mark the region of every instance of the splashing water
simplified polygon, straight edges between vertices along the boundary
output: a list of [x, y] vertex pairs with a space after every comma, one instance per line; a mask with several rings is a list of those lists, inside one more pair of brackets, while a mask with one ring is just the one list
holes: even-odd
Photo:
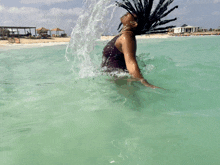
[[116, 7], [114, 3], [112, 3], [112, 0], [85, 0], [82, 15], [78, 18], [76, 26], [73, 29], [71, 35], [71, 39], [69, 44], [66, 49], [66, 54], [65, 56], [67, 61], [72, 62], [72, 69], [71, 69], [75, 74], [79, 76], [79, 78], [90, 77], [97, 75], [97, 72], [98, 66], [94, 66], [91, 59], [90, 54], [93, 50], [94, 49], [95, 41], [100, 38], [100, 37], [106, 30], [112, 17]]

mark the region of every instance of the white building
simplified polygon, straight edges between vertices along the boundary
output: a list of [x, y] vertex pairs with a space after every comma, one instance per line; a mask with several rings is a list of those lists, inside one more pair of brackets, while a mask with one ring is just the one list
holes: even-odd
[[197, 32], [199, 29], [199, 27], [190, 26], [186, 26], [184, 27], [178, 27], [174, 28], [174, 33], [190, 33]]

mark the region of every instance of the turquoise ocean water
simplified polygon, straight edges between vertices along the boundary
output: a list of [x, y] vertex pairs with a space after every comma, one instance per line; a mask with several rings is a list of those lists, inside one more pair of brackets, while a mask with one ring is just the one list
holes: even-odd
[[129, 84], [123, 79], [117, 79], [100, 73], [99, 68], [101, 61], [102, 52], [105, 42], [97, 41], [94, 50], [90, 55], [93, 67], [98, 68], [92, 75], [71, 70], [72, 65], [78, 65], [64, 60], [66, 45], [19, 49], [0, 49], [0, 157], [0, 165], [103, 165], [107, 164], [138, 165], [215, 165], [220, 163], [220, 139], [220, 84], [220, 36], [209, 36], [207, 37], [182, 37], [159, 39], [138, 40], [137, 59], [145, 78], [152, 84], [165, 88], [166, 90], [158, 89], [154, 90], [146, 87], [137, 82]]

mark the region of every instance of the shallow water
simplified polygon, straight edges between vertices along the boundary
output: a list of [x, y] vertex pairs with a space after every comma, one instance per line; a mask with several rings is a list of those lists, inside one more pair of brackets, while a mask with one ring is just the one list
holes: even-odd
[[[1, 136], [0, 147], [0, 155], [1, 165], [31, 165], [85, 164], [126, 164], [153, 165], [164, 164], [215, 165], [220, 163], [219, 153], [220, 117], [220, 88], [219, 84], [220, 66], [220, 36], [209, 36], [207, 37], [183, 37], [160, 39], [138, 40], [137, 59], [145, 78], [152, 84], [165, 88], [165, 90], [147, 88], [136, 82], [130, 85], [124, 80], [118, 80], [106, 75], [102, 75], [97, 71], [91, 76], [80, 76], [71, 70], [72, 63], [65, 60], [65, 45], [11, 50], [0, 49], [0, 132]], [[96, 43], [95, 50], [91, 53], [93, 68], [101, 65], [101, 53], [105, 43], [100, 41]], [[88, 75], [83, 72], [77, 73]]]

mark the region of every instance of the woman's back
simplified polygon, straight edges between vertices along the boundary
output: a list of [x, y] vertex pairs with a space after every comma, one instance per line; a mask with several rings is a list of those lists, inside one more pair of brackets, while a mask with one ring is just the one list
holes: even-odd
[[125, 62], [124, 55], [123, 53], [119, 51], [115, 45], [115, 44], [117, 40], [121, 35], [122, 34], [115, 36], [112, 40], [108, 42], [108, 44], [104, 47], [103, 52], [102, 63], [102, 67], [107, 67], [107, 71], [108, 70], [112, 71], [120, 69], [125, 70], [126, 70], [126, 66]]

